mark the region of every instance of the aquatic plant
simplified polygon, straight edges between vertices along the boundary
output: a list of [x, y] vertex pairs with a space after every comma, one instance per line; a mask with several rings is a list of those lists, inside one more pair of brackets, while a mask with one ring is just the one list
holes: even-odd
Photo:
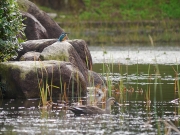
[[[38, 82], [40, 93], [41, 100], [42, 104], [42, 108], [51, 108], [52, 98], [50, 95], [50, 99], [51, 98], [49, 102], [48, 99], [48, 91], [51, 96], [51, 94], [50, 91], [51, 93], [48, 83], [48, 76], [47, 71], [42, 64], [41, 69], [41, 77], [43, 78], [39, 79], [38, 72], [37, 73]], [[46, 74], [46, 78], [44, 78], [44, 75], [43, 70], [44, 70]], [[40, 105], [41, 107], [41, 104]]]
[[147, 82], [147, 89], [145, 91], [145, 97], [147, 110], [151, 109], [150, 108], [151, 101], [150, 96], [151, 98], [150, 92], [151, 94], [150, 90], [151, 92], [150, 88], [151, 78], [150, 69], [151, 65], [149, 63], [148, 70], [148, 74], [147, 72], [148, 77]]
[[39, 70], [38, 68], [37, 70], [36, 62], [35, 60], [35, 67], [37, 75], [38, 86], [39, 88], [41, 103], [40, 101], [39, 107], [45, 109], [51, 109], [53, 102], [52, 96], [53, 90], [52, 92], [53, 88], [61, 89], [60, 88], [60, 87], [54, 85], [53, 82], [53, 75], [54, 71], [53, 70], [53, 65], [51, 68], [51, 74], [52, 72], [51, 76], [50, 83], [49, 85], [48, 78], [48, 73], [44, 65], [43, 66], [43, 62], [39, 61], [41, 65]]
[[[119, 100], [120, 103], [123, 104], [125, 100], [124, 95], [126, 91], [126, 88], [123, 81], [123, 78], [120, 78], [119, 85], [118, 83], [118, 88], [116, 92], [119, 92], [120, 97]], [[120, 63], [119, 62], [118, 67], [120, 75], [121, 76], [122, 76], [122, 67]]]

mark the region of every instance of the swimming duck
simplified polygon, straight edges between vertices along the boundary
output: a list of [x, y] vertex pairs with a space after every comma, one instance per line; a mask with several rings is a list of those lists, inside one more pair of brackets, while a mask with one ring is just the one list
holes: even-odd
[[86, 105], [82, 105], [70, 107], [67, 109], [70, 110], [77, 116], [80, 116], [82, 114], [86, 115], [101, 114], [110, 114], [111, 110], [111, 105], [116, 104], [114, 105], [119, 105], [115, 100], [115, 98], [114, 97], [110, 97], [106, 102], [106, 108], [104, 109], [102, 109], [96, 106]]
[[69, 33], [62, 32], [58, 40], [59, 41], [61, 42], [68, 39], [68, 38], [67, 34]]

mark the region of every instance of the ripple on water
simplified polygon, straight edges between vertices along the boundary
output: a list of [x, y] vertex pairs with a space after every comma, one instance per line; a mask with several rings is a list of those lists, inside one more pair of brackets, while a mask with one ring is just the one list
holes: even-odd
[[[137, 95], [136, 93], [129, 93], [131, 94], [125, 93], [126, 99], [122, 104], [121, 109], [114, 107], [112, 111], [114, 113], [110, 115], [109, 114], [90, 116], [75, 117], [68, 110], [66, 113], [62, 113], [62, 111], [58, 110], [52, 110], [44, 112], [33, 105], [27, 107], [22, 105], [25, 101], [18, 105], [14, 106], [13, 102], [16, 102], [16, 100], [11, 100], [11, 104], [6, 105], [2, 105], [0, 112], [0, 134], [60, 134], [105, 134], [129, 134], [127, 135], [134, 134], [153, 134], [157, 133], [156, 123], [161, 121], [158, 119], [166, 119], [171, 120], [175, 125], [178, 120], [180, 116], [177, 110], [178, 104], [176, 104], [169, 102], [171, 98], [174, 99], [174, 95], [168, 95], [169, 99], [166, 101], [156, 101], [152, 100], [151, 105], [150, 103], [148, 107], [144, 101], [144, 95]], [[28, 100], [28, 102], [34, 102], [34, 100]], [[8, 108], [15, 107], [12, 109], [7, 109], [8, 105]], [[162, 126], [162, 133], [164, 130]], [[143, 98], [140, 100], [140, 96]]]

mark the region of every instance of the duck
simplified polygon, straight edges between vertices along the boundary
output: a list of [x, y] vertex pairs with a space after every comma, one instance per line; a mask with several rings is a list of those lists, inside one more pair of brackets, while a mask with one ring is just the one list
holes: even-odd
[[116, 102], [114, 97], [110, 97], [106, 102], [106, 108], [104, 109], [102, 109], [96, 106], [88, 105], [81, 105], [69, 107], [68, 110], [72, 111], [73, 112], [75, 116], [88, 115], [103, 114], [110, 114], [111, 112], [111, 105], [116, 104], [114, 105], [118, 105], [120, 104]]
[[62, 32], [58, 40], [59, 41], [61, 42], [69, 39], [67, 35], [68, 34], [70, 33]]

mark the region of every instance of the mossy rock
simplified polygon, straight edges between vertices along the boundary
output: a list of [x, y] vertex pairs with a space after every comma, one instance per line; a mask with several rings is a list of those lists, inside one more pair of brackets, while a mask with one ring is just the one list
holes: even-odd
[[[15, 61], [13, 62], [4, 62], [0, 63], [0, 83], [4, 85], [5, 86], [4, 93], [4, 98], [40, 98], [40, 90], [49, 88], [52, 87], [52, 92], [51, 94], [53, 98], [58, 98], [62, 91], [66, 90], [66, 95], [68, 96], [72, 96], [72, 91], [73, 89], [74, 96], [78, 96], [78, 94], [83, 95], [85, 96], [87, 87], [86, 82], [82, 73], [78, 70], [79, 69], [69, 62], [59, 61]], [[45, 86], [49, 87], [45, 88]]]
[[18, 5], [20, 10], [26, 12], [28, 12], [28, 9], [31, 7], [29, 6], [33, 4], [33, 3], [27, 0], [17, 0]]
[[[38, 25], [45, 29], [46, 30], [42, 30], [42, 33], [45, 33], [43, 37], [48, 38], [59, 38], [59, 36], [63, 31], [63, 29], [53, 20], [52, 20], [48, 14], [41, 10], [33, 3], [27, 0], [18, 0], [19, 9], [21, 10], [22, 14], [24, 14], [24, 18], [27, 18], [24, 22], [26, 26], [25, 33], [28, 40], [33, 40], [38, 38], [28, 37], [27, 36], [28, 34], [38, 30], [39, 28], [39, 27], [35, 25], [34, 28], [33, 25], [34, 24], [40, 24]], [[37, 39], [42, 39], [42, 37], [41, 37]], [[32, 18], [30, 19], [28, 21], [28, 18]], [[32, 30], [31, 26], [34, 29]], [[27, 15], [27, 13], [29, 14], [31, 15]], [[36, 34], [39, 33], [38, 31]], [[44, 32], [45, 31], [47, 32]]]

